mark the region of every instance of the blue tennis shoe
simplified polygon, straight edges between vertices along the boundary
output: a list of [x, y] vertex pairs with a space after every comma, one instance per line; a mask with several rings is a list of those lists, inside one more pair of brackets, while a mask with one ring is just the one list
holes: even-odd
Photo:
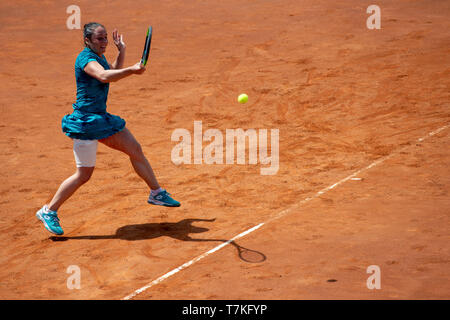
[[162, 191], [155, 195], [150, 194], [148, 201], [148, 203], [155, 205], [159, 205], [171, 207], [179, 207], [181, 203], [175, 200], [174, 200], [166, 190], [162, 190]]
[[37, 210], [36, 216], [38, 219], [42, 221], [46, 229], [52, 233], [57, 235], [61, 235], [64, 233], [59, 223], [59, 218], [57, 217], [57, 213], [56, 211], [52, 211], [48, 209], [47, 205], [44, 205], [38, 212]]

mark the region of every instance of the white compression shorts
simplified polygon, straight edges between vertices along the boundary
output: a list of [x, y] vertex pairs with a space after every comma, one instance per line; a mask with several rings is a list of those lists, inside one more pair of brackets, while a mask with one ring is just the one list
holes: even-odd
[[96, 156], [97, 152], [98, 140], [85, 140], [73, 139], [74, 144], [73, 146], [73, 150], [77, 167], [94, 167], [96, 162]]

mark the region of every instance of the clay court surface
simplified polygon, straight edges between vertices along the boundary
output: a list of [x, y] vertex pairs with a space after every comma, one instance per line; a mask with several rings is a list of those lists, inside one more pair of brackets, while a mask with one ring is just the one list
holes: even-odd
[[[64, 1], [2, 1], [0, 5], [0, 29], [3, 39], [0, 54], [1, 161], [0, 216], [0, 299], [122, 299], [163, 275], [262, 222], [266, 224], [137, 295], [132, 299], [448, 299], [450, 295], [449, 265], [450, 165], [450, 1], [409, 1], [313, 0], [251, 1], [76, 1], [81, 10], [81, 25], [94, 20], [104, 24], [110, 36], [115, 27], [123, 34], [127, 47], [126, 66], [140, 60], [147, 25], [153, 25], [154, 32], [149, 66], [143, 75], [130, 77], [111, 84], [107, 111], [121, 116], [142, 146], [161, 183], [182, 205], [179, 209], [147, 205], [148, 187], [135, 173], [127, 156], [99, 144], [96, 169], [90, 181], [62, 206], [58, 212], [65, 235], [56, 242], [35, 217], [35, 212], [52, 197], [62, 181], [76, 171], [71, 140], [61, 132], [61, 118], [72, 111], [76, 90], [73, 62], [83, 48], [82, 31], [66, 29], [67, 7], [75, 3]], [[279, 129], [279, 171], [274, 175], [260, 175], [263, 164], [172, 164], [172, 131], [181, 127], [193, 133], [194, 121], [202, 121], [204, 131], [212, 127], [225, 133], [226, 129]], [[381, 30], [368, 30], [366, 8], [373, 3], [381, 8]], [[369, 290], [366, 285], [369, 265], [380, 266], [382, 288]], [[81, 271], [81, 289], [67, 289], [68, 266], [77, 265]], [[117, 51], [111, 39], [105, 56], [112, 63]], [[251, 99], [244, 106], [236, 102], [237, 96], [245, 91]], [[371, 167], [331, 189], [326, 188], [375, 163]], [[240, 246], [252, 250], [249, 256], [238, 255]]]

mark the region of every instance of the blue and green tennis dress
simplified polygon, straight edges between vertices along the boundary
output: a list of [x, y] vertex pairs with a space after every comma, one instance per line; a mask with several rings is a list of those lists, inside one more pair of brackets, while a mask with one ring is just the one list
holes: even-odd
[[109, 88], [109, 83], [103, 83], [87, 74], [84, 70], [85, 66], [91, 61], [96, 61], [103, 66], [106, 71], [110, 68], [104, 55], [101, 57], [89, 48], [86, 47], [77, 57], [75, 64], [75, 73], [77, 88], [77, 92], [76, 101], [73, 105], [73, 110], [72, 114], [67, 114], [62, 119], [62, 131], [71, 138], [83, 140], [97, 140], [106, 138], [122, 130], [125, 126], [125, 120], [118, 116], [106, 112], [106, 105]]

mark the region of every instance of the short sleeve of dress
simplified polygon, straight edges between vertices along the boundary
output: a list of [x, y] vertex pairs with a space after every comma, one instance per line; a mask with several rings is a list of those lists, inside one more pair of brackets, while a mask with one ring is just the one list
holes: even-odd
[[78, 57], [77, 62], [77, 66], [82, 70], [84, 70], [85, 66], [90, 62], [93, 61], [97, 61], [96, 57], [91, 53], [88, 51], [83, 51], [81, 55]]

